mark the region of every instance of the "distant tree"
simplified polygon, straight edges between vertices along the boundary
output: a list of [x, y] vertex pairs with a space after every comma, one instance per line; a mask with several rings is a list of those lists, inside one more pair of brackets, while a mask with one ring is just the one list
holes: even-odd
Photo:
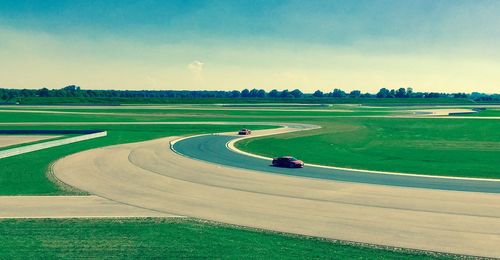
[[249, 95], [250, 91], [248, 89], [244, 89], [241, 93], [241, 97], [249, 97]]
[[30, 91], [27, 89], [22, 89], [20, 95], [23, 97], [27, 97], [31, 96]]
[[80, 91], [80, 87], [75, 85], [69, 85], [65, 87], [61, 90], [71, 93], [74, 97], [75, 93]]
[[407, 97], [412, 98], [413, 96], [413, 89], [410, 87], [409, 86], [406, 90], [406, 93]]
[[49, 95], [49, 90], [46, 88], [41, 88], [43, 89], [39, 89], [37, 92], [37, 95], [40, 97], [48, 97]]
[[97, 97], [98, 95], [99, 94], [95, 91], [91, 90], [86, 90], [85, 92], [85, 96], [88, 97]]
[[255, 89], [253, 89], [249, 92], [249, 96], [252, 97], [257, 97], [258, 90], [254, 88]]
[[455, 98], [467, 98], [467, 94], [465, 93], [454, 93], [453, 96]]
[[399, 98], [403, 98], [407, 97], [406, 90], [405, 88], [400, 88], [396, 91], [395, 96], [395, 97]]
[[427, 98], [439, 98], [440, 96], [440, 94], [435, 92], [432, 92], [428, 93], [424, 96]]
[[324, 97], [324, 93], [321, 91], [320, 90], [316, 90], [313, 94], [312, 96], [315, 97], [319, 98]]
[[298, 89], [296, 89], [290, 92], [290, 93], [294, 98], [298, 98], [302, 97], [303, 93]]
[[475, 100], [476, 99], [481, 97], [485, 95], [484, 94], [477, 92], [472, 92], [470, 95], [471, 98]]
[[5, 89], [0, 89], [0, 99], [4, 100], [4, 101], [8, 99], [8, 91]]
[[287, 89], [283, 90], [280, 94], [281, 99], [282, 98], [286, 98], [291, 96], [288, 90], [289, 89]]
[[396, 93], [397, 92], [393, 89], [391, 89], [387, 97], [390, 98], [394, 98]]
[[389, 90], [386, 88], [381, 88], [377, 94], [377, 96], [376, 94], [377, 98], [387, 98], [389, 95]]
[[413, 92], [411, 96], [411, 97], [416, 98], [421, 98], [425, 97], [424, 93], [420, 92]]
[[[237, 91], [216, 91], [200, 90], [196, 91], [178, 90], [81, 90], [77, 85], [72, 85], [57, 89], [51, 89], [46, 88], [36, 89], [12, 89], [0, 88], [0, 102], [13, 102], [17, 101], [24, 102], [24, 98], [31, 97], [54, 97], [58, 98], [75, 97], [104, 98], [121, 98], [132, 99], [137, 98], [141, 99], [152, 98], [214, 98], [259, 97], [279, 98], [302, 97], [305, 95], [299, 90], [290, 91], [286, 90], [282, 92], [274, 89], [267, 94], [263, 89], [254, 89], [250, 90], [246, 89], [241, 92]], [[476, 101], [500, 101], [500, 94], [489, 94], [474, 92], [470, 94], [462, 93], [413, 92], [411, 88], [402, 88], [390, 90], [386, 88], [381, 88], [377, 94], [366, 93], [362, 94], [356, 90], [352, 91], [348, 94], [339, 89], [334, 89], [331, 93], [325, 94], [319, 90], [314, 92], [313, 97], [327, 96], [340, 98], [348, 96], [353, 97], [370, 98], [375, 97], [384, 98], [401, 97], [424, 98], [469, 98]], [[60, 102], [66, 102], [63, 98]]]
[[342, 98], [346, 96], [346, 94], [343, 90], [339, 89], [334, 89], [332, 93], [331, 94], [332, 97], [337, 98]]
[[361, 95], [361, 91], [357, 90], [354, 90], [349, 93], [349, 97], [354, 98], [359, 98]]
[[276, 98], [279, 97], [279, 92], [275, 89], [272, 90], [268, 93], [268, 97], [272, 98]]
[[241, 94], [240, 91], [237, 90], [233, 90], [231, 93], [231, 98], [239, 98]]

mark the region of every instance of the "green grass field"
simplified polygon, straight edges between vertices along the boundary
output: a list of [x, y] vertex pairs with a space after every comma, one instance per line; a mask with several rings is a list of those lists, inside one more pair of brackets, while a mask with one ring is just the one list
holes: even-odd
[[451, 255], [439, 254], [420, 251], [380, 247], [337, 241], [256, 230], [188, 219], [102, 219], [98, 220], [56, 219], [0, 220], [0, 259], [26, 259], [83, 258], [100, 259], [104, 258], [135, 259], [177, 259], [181, 258], [226, 259], [365, 259], [451, 259]]
[[[319, 112], [212, 110], [195, 107], [197, 109], [124, 109], [61, 109], [48, 107], [39, 109], [75, 112], [112, 112], [121, 114], [60, 114], [0, 112], [0, 122], [143, 122], [166, 121], [222, 121], [239, 122], [243, 121], [294, 122], [318, 124], [322, 129], [263, 138], [250, 139], [237, 144], [243, 149], [269, 156], [289, 154], [299, 157], [307, 162], [346, 167], [429, 174], [499, 178], [500, 163], [497, 159], [500, 152], [499, 120], [374, 118], [365, 116], [394, 114], [404, 109], [355, 107], [347, 105], [335, 105], [332, 109], [348, 109], [354, 112]], [[449, 258], [453, 256], [425, 252], [386, 248], [275, 233], [186, 219], [124, 219], [118, 220], [33, 219], [29, 220], [0, 220], [0, 259], [25, 258], [230, 258], [285, 259], [290, 258], [365, 259]], [[107, 137], [77, 143], [26, 154], [0, 160], [0, 195], [53, 195], [78, 194], [78, 191], [67, 190], [53, 183], [46, 175], [50, 163], [62, 157], [79, 151], [116, 144], [147, 140], [167, 136], [230, 131], [245, 127], [255, 130], [262, 128], [249, 123], [242, 125], [68, 125], [38, 126], [0, 125], [0, 129], [97, 129], [109, 131]]]
[[146, 121], [150, 122], [167, 121], [239, 121], [274, 120], [307, 119], [313, 117], [322, 118], [356, 116], [362, 116], [389, 115], [395, 113], [390, 111], [371, 110], [365, 111], [361, 110], [347, 111], [327, 111], [323, 112], [313, 111], [288, 111], [284, 110], [274, 111], [262, 111], [249, 109], [243, 110], [209, 110], [201, 108], [193, 109], [110, 109], [106, 110], [98, 109], [94, 110], [90, 109], [64, 109], [50, 110], [50, 108], [43, 108], [44, 111], [50, 111], [67, 112], [65, 113], [60, 113], [16, 112], [0, 112], [0, 122], [104, 122], [137, 122]]
[[500, 117], [500, 109], [487, 109], [478, 113], [467, 115], [468, 116], [485, 117]]

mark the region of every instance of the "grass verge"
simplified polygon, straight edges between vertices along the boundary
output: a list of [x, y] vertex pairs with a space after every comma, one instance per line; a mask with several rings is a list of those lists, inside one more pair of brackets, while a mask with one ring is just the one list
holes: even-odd
[[489, 109], [488, 107], [488, 109], [478, 112], [480, 113], [468, 114], [463, 115], [465, 116], [484, 117], [500, 117], [500, 109]]
[[160, 258], [165, 259], [194, 258], [217, 259], [309, 259], [313, 258], [322, 259], [450, 259], [452, 255], [413, 250], [373, 246], [364, 244], [300, 236], [233, 226], [190, 219], [164, 219], [148, 218], [146, 219], [24, 219], [0, 220], [0, 258], [9, 259], [88, 258], [96, 259], [111, 258], [139, 259]]

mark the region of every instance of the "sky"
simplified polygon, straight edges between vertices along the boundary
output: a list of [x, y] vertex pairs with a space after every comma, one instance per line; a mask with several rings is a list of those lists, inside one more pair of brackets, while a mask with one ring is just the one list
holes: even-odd
[[85, 89], [146, 89], [227, 90], [248, 88], [279, 89], [300, 88], [303, 92], [330, 91], [335, 88], [373, 92], [382, 87], [390, 88], [409, 87], [419, 91], [499, 93], [500, 86], [500, 0], [318, 0], [296, 1], [254, 0], [250, 1], [226, 0], [157, 0], [0, 0], [0, 87], [19, 88], [59, 88], [73, 83]]

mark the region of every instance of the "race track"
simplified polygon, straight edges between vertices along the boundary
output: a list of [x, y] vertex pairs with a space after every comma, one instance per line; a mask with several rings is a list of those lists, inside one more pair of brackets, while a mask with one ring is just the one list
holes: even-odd
[[183, 139], [177, 142], [173, 146], [174, 150], [183, 155], [196, 159], [228, 166], [271, 173], [320, 179], [341, 181], [385, 185], [406, 187], [462, 191], [500, 193], [500, 181], [486, 181], [478, 179], [435, 177], [398, 174], [384, 174], [372, 171], [356, 171], [345, 169], [337, 169], [313, 166], [307, 165], [303, 168], [297, 168], [293, 169], [274, 167], [270, 165], [270, 160], [263, 159], [242, 154], [228, 149], [227, 143], [241, 137], [242, 136], [228, 135], [204, 135]]
[[[381, 185], [300, 177], [287, 174], [275, 174], [194, 160], [174, 152], [169, 147], [171, 142], [180, 138], [171, 137], [144, 142], [106, 147], [73, 154], [58, 161], [53, 168], [56, 177], [67, 184], [109, 200], [157, 212], [205, 219], [246, 226], [292, 233], [384, 245], [480, 256], [500, 257], [500, 195], [496, 193], [468, 192]], [[283, 132], [287, 129], [265, 130]], [[213, 149], [209, 145], [198, 149]]]

